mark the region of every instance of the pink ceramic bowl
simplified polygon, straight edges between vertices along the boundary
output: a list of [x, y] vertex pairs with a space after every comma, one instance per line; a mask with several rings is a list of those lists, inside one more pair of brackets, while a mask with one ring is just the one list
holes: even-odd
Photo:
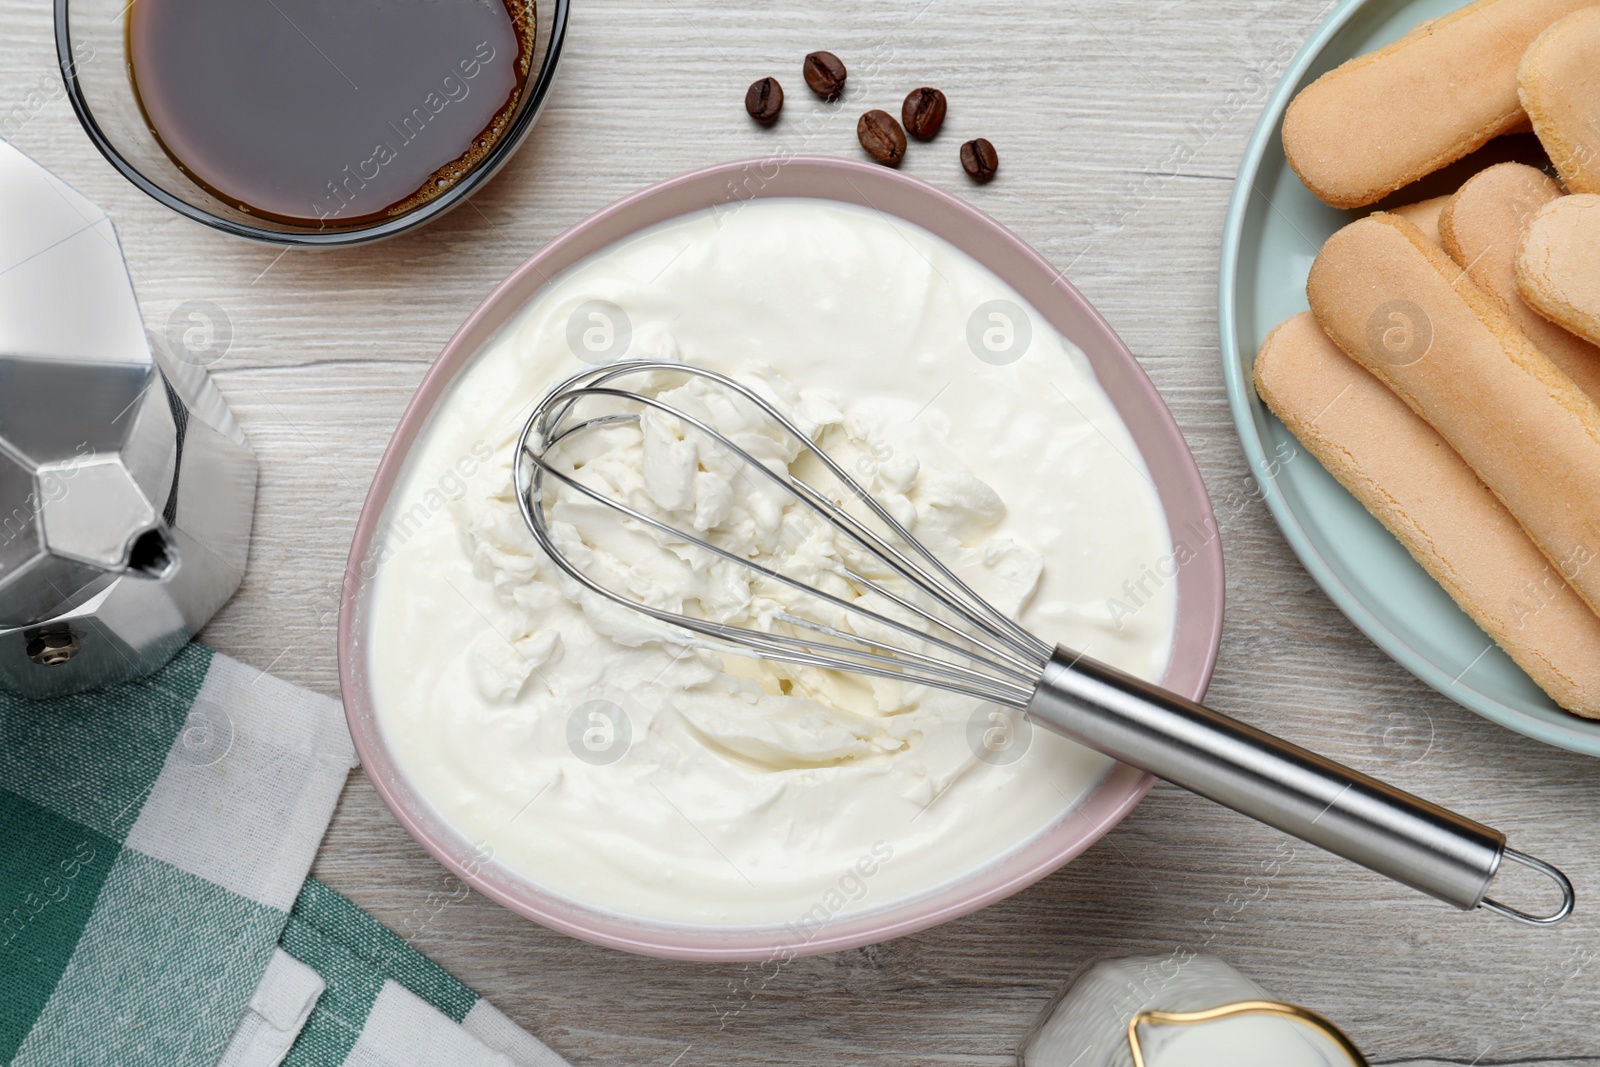
[[645, 955], [698, 960], [767, 960], [827, 952], [879, 942], [962, 916], [1019, 891], [1077, 856], [1132, 809], [1154, 782], [1150, 776], [1122, 764], [1113, 769], [1078, 807], [1001, 859], [918, 897], [836, 919], [808, 942], [781, 926], [703, 927], [627, 918], [563, 897], [494, 861], [436, 813], [412, 788], [387, 745], [372, 701], [366, 643], [375, 534], [409, 455], [441, 396], [486, 342], [554, 277], [587, 256], [644, 228], [686, 213], [752, 198], [809, 197], [863, 205], [916, 224], [956, 245], [1010, 284], [1062, 334], [1084, 352], [1135, 440], [1156, 483], [1175, 542], [1182, 540], [1197, 554], [1177, 571], [1177, 626], [1174, 652], [1163, 685], [1187, 697], [1201, 700], [1212, 672], [1220, 638], [1224, 591], [1222, 560], [1213, 513], [1191, 454], [1163, 402], [1127, 348], [1083, 296], [1034, 250], [986, 214], [929, 184], [875, 165], [822, 157], [723, 163], [669, 180], [618, 201], [569, 230], [519, 267], [477, 308], [448, 344], [410, 403], [376, 474], [358, 526], [347, 569], [339, 633], [341, 679], [348, 723], [369, 778], [399, 820], [440, 862], [485, 895], [534, 920], [589, 941]]

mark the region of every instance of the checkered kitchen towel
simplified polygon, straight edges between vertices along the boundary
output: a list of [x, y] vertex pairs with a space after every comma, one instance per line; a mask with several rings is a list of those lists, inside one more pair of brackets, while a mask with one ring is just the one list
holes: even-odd
[[307, 873], [355, 756], [337, 703], [269, 677], [194, 643], [151, 679], [99, 692], [33, 703], [0, 694], [0, 1062], [20, 1067], [269, 1067], [563, 1067], [565, 1062], [432, 962]]

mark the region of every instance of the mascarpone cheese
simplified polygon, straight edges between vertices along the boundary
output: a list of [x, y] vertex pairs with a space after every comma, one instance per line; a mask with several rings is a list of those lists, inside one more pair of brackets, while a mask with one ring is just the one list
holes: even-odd
[[[1173, 552], [1158, 498], [1134, 445], [1082, 356], [992, 273], [949, 244], [905, 222], [830, 201], [761, 200], [684, 217], [624, 240], [557, 277], [465, 370], [436, 410], [385, 513], [368, 646], [380, 728], [414, 789], [494, 860], [577, 902], [638, 918], [698, 925], [767, 925], [900, 903], [987, 865], [1059, 821], [1111, 766], [1105, 758], [1043, 731], [997, 757], [981, 744], [994, 709], [926, 687], [760, 663], [686, 647], [652, 621], [585, 593], [539, 552], [519, 513], [511, 482], [512, 445], [530, 408], [556, 383], [597, 357], [675, 358], [730, 374], [771, 397], [972, 586], [1036, 633], [1153, 680], [1165, 670], [1176, 615], [1172, 583], [1148, 578]], [[786, 572], [824, 584], [840, 548], [774, 487], [755, 484], [668, 418], [602, 430], [580, 445], [584, 474], [757, 557], [783, 551]], [[556, 495], [551, 531], [590, 574], [668, 608], [691, 602], [739, 624], [757, 625], [785, 604], [732, 565], [691, 567], [672, 556], [641, 554], [615, 519], [604, 533], [575, 495]], [[777, 464], [795, 461], [794, 449], [703, 388], [662, 380], [668, 398]]]

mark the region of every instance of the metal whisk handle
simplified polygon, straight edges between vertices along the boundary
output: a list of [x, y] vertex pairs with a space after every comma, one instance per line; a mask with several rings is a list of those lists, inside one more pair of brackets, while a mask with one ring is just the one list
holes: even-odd
[[[1113, 668], [1059, 647], [1046, 666], [1026, 711], [1032, 720], [1097, 750], [1465, 910], [1483, 906], [1527, 923], [1558, 922], [1571, 912], [1574, 890], [1557, 869], [1507, 848], [1504, 834]], [[1555, 913], [1536, 917], [1484, 897], [1505, 857], [1547, 873], [1564, 892], [1563, 906]]]

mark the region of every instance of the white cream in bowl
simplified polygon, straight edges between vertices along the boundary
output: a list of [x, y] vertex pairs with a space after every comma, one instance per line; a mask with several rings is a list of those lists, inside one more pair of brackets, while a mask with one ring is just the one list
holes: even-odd
[[[452, 385], [415, 448], [385, 516], [367, 647], [379, 726], [413, 789], [485, 853], [559, 895], [625, 916], [702, 926], [774, 925], [903, 902], [999, 859], [1065, 816], [1109, 768], [1109, 760], [1044, 731], [1008, 748], [984, 747], [992, 709], [947, 693], [689, 653], [646, 620], [593, 601], [543, 557], [523, 524], [511, 485], [511, 446], [529, 411], [551, 386], [596, 360], [625, 357], [682, 359], [741, 378], [776, 399], [969, 583], [1036, 633], [1153, 680], [1165, 670], [1175, 623], [1173, 583], [1153, 573], [1173, 552], [1156, 492], [1130, 438], [1083, 358], [996, 276], [946, 242], [904, 221], [829, 201], [761, 200], [688, 216], [624, 240], [554, 279]], [[652, 437], [649, 425], [616, 430], [590, 461], [677, 515], [746, 537], [751, 552], [770, 551], [786, 534], [784, 501], [748, 493], [682, 440]], [[741, 589], [708, 589], [675, 572], [656, 577], [649, 596], [740, 601]]]

